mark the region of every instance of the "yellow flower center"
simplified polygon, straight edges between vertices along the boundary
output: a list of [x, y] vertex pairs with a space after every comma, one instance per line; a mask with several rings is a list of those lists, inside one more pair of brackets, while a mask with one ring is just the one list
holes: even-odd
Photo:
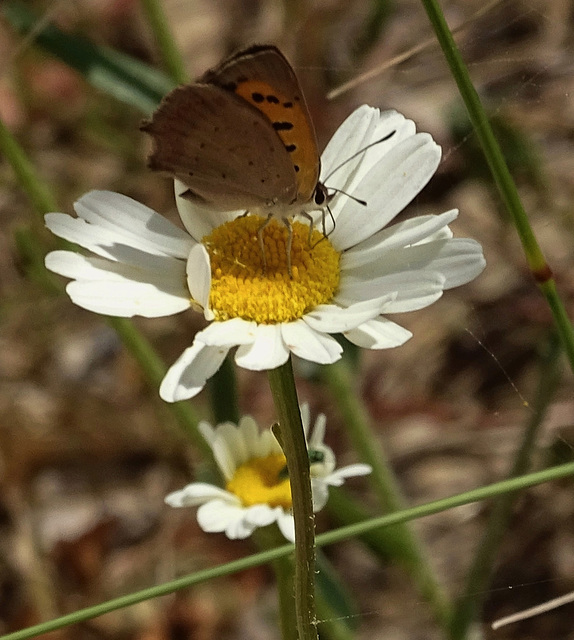
[[287, 510], [291, 508], [292, 503], [289, 479], [284, 473], [286, 466], [286, 460], [284, 454], [273, 454], [263, 458], [254, 458], [236, 469], [234, 476], [228, 481], [226, 486], [227, 490], [235, 494], [241, 501], [244, 506], [251, 506], [257, 504], [266, 504], [272, 507], [280, 506]]
[[[292, 243], [290, 255], [291, 276], [288, 269], [288, 229], [274, 218], [261, 230], [265, 219], [254, 214], [237, 218], [214, 229], [203, 241], [210, 255], [212, 278], [210, 297], [210, 305], [216, 320], [222, 321], [238, 317], [261, 324], [273, 324], [297, 320], [317, 306], [331, 301], [337, 289], [340, 277], [339, 264], [340, 255], [328, 240], [318, 230], [313, 230], [310, 238], [308, 225], [296, 221], [292, 223]], [[261, 250], [259, 234], [262, 238], [264, 255]]]

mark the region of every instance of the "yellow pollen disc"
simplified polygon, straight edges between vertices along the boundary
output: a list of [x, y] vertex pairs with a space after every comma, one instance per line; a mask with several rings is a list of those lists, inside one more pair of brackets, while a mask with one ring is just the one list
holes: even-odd
[[227, 483], [226, 488], [237, 496], [245, 507], [257, 504], [266, 504], [272, 507], [280, 506], [287, 510], [291, 508], [292, 504], [290, 485], [288, 477], [283, 477], [286, 466], [286, 460], [284, 454], [274, 454], [263, 458], [255, 458], [237, 468], [233, 478]]
[[261, 324], [272, 324], [294, 321], [319, 305], [331, 302], [338, 286], [340, 277], [339, 264], [340, 255], [328, 240], [319, 231], [314, 230], [309, 239], [309, 226], [298, 221], [292, 222], [291, 277], [288, 271], [287, 251], [288, 231], [284, 224], [272, 219], [261, 232], [264, 246], [265, 266], [258, 233], [265, 222], [264, 218], [252, 215], [237, 218], [214, 229], [203, 241], [210, 255], [212, 276], [210, 296], [210, 305], [216, 320], [222, 321], [238, 317]]

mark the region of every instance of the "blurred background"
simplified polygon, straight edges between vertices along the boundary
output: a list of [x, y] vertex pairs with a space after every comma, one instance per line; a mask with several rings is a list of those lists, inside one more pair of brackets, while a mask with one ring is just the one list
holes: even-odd
[[[321, 147], [353, 108], [364, 103], [401, 112], [441, 143], [444, 158], [435, 178], [407, 210], [408, 216], [461, 209], [453, 228], [456, 235], [475, 238], [483, 245], [488, 267], [476, 281], [454, 290], [428, 309], [393, 318], [415, 334], [401, 349], [360, 353], [358, 387], [410, 504], [420, 504], [502, 479], [529, 419], [552, 326], [550, 313], [529, 272], [517, 236], [503, 209], [438, 46], [433, 43], [397, 64], [392, 59], [433, 38], [425, 12], [418, 1], [362, 2], [355, 0], [165, 0], [163, 5], [192, 79], [240, 46], [256, 42], [278, 44], [292, 62], [305, 91]], [[193, 510], [169, 510], [163, 496], [197, 477], [200, 459], [105, 319], [78, 308], [48, 287], [22, 238], [36, 238], [38, 254], [56, 247], [6, 161], [0, 157], [0, 627], [3, 633], [251, 553], [254, 546], [201, 532]], [[450, 0], [442, 3], [450, 26], [467, 25], [455, 36], [509, 161], [533, 227], [553, 270], [571, 319], [574, 315], [574, 123], [573, 4], [567, 0], [504, 0], [487, 7], [478, 0]], [[94, 88], [79, 74], [23, 36], [1, 10], [12, 3], [0, 3], [0, 116], [54, 193], [60, 211], [71, 213], [74, 200], [90, 189], [108, 189], [126, 194], [177, 221], [171, 182], [145, 169], [148, 142], [138, 128], [144, 113]], [[496, 618], [574, 590], [574, 493], [571, 479], [537, 487], [519, 494], [479, 622], [485, 638], [574, 639], [573, 605], [494, 632], [488, 625]], [[270, 569], [262, 567], [116, 612], [55, 633], [58, 638], [158, 640], [276, 638], [274, 582]], [[403, 640], [441, 638], [428, 609], [406, 572], [389, 558], [384, 564], [355, 539], [325, 549], [358, 601], [357, 638]], [[42, 22], [159, 67], [156, 45], [137, 0], [44, 0], [24, 3]], [[447, 592], [457, 595], [492, 505], [487, 502], [459, 508], [415, 522]], [[574, 382], [565, 362], [535, 449], [534, 468], [574, 459]], [[299, 396], [328, 418], [327, 440], [343, 465], [356, 460], [333, 402], [313, 368], [299, 367]], [[171, 364], [202, 325], [201, 316], [189, 312], [173, 317], [135, 322]], [[268, 427], [275, 418], [266, 375], [238, 369], [241, 409]], [[329, 101], [328, 91], [378, 65], [387, 66], [380, 74]], [[372, 506], [365, 480], [350, 482], [355, 496]], [[202, 417], [211, 417], [207, 391], [192, 402]], [[337, 524], [328, 510], [318, 517], [319, 532]]]

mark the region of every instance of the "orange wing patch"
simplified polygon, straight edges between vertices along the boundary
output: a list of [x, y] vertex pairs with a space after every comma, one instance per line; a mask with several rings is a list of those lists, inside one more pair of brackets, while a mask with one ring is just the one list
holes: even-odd
[[239, 83], [234, 89], [235, 93], [250, 103], [270, 120], [274, 129], [281, 139], [290, 155], [295, 170], [299, 201], [306, 202], [312, 197], [318, 182], [320, 166], [317, 145], [314, 132], [307, 119], [305, 111], [301, 106], [302, 97], [298, 95], [286, 97], [268, 84], [260, 81], [251, 81], [247, 80]]

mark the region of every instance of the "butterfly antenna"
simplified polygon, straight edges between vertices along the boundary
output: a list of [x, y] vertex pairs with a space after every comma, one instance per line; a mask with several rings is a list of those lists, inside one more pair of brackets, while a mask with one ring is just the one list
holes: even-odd
[[[367, 206], [367, 202], [364, 200], [356, 197], [343, 190], [336, 188], [332, 187], [328, 187], [328, 189], [334, 192], [338, 192], [352, 199], [359, 204], [363, 206]], [[327, 207], [329, 209], [329, 213], [330, 211], [329, 207], [327, 206]], [[331, 216], [332, 218], [332, 213]]]
[[[347, 158], [340, 164], [336, 167], [321, 181], [325, 184], [334, 174], [346, 164], [361, 154], [366, 152], [368, 149], [389, 139], [396, 133], [395, 129], [385, 136], [369, 144]], [[336, 189], [332, 190], [340, 191]]]

